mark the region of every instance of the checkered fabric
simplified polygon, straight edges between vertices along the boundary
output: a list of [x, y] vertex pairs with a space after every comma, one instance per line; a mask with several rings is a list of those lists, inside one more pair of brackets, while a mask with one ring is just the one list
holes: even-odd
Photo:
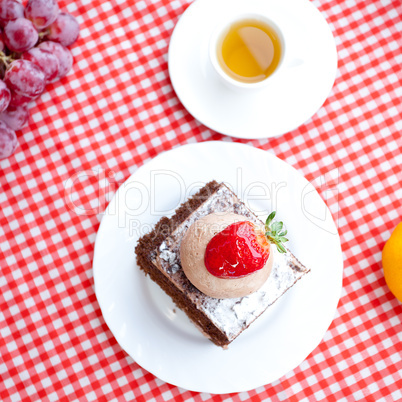
[[[298, 129], [277, 138], [249, 141], [232, 139], [213, 132], [195, 120], [183, 107], [172, 88], [167, 69], [167, 51], [172, 30], [190, 1], [63, 0], [59, 6], [77, 17], [81, 25], [81, 36], [72, 49], [75, 61], [74, 70], [62, 80], [48, 86], [47, 91], [32, 105], [30, 125], [18, 133], [19, 146], [13, 156], [0, 162], [0, 401], [52, 400], [220, 401], [270, 400], [275, 401], [402, 401], [402, 305], [386, 287], [381, 264], [381, 249], [402, 216], [402, 161], [401, 82], [402, 8], [400, 0], [313, 0], [329, 23], [337, 44], [339, 60], [337, 77], [331, 94], [319, 112]], [[239, 394], [215, 395], [187, 391], [163, 382], [137, 365], [121, 348], [104, 322], [94, 291], [92, 264], [94, 244], [101, 214], [119, 185], [140, 166], [161, 152], [184, 144], [206, 140], [245, 142], [274, 153], [294, 167], [314, 184], [333, 212], [340, 232], [344, 261], [343, 290], [335, 318], [321, 343], [300, 366], [272, 384]], [[66, 199], [65, 187], [69, 180], [75, 183]], [[109, 181], [107, 186], [100, 186], [100, 174]], [[84, 180], [77, 172], [87, 171]]]

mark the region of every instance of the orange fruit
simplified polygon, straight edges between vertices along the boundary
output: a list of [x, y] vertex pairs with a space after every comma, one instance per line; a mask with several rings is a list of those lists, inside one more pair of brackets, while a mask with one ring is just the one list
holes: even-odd
[[399, 301], [402, 302], [402, 221], [395, 228], [387, 242], [386, 242], [382, 252], [382, 261], [384, 274], [386, 282], [390, 290]]

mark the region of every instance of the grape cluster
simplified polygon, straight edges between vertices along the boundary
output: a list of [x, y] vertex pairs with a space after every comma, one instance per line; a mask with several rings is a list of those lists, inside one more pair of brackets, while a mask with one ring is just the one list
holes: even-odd
[[73, 58], [67, 46], [71, 45], [77, 40], [79, 33], [79, 25], [77, 21], [72, 15], [60, 11], [56, 0], [28, 0], [25, 6], [17, 0], [0, 0], [0, 159], [6, 158], [13, 154], [17, 145], [17, 138], [15, 133], [26, 125], [29, 118], [28, 103], [39, 97], [43, 92], [47, 84], [66, 76], [72, 67]]

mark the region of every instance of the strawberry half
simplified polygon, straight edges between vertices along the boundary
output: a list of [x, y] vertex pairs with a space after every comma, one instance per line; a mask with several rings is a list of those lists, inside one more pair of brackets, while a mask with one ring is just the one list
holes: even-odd
[[279, 252], [287, 252], [282, 243], [288, 240], [284, 237], [287, 231], [282, 232], [283, 222], [275, 222], [271, 225], [272, 220], [275, 216], [275, 211], [269, 215], [265, 225], [265, 233], [253, 223], [248, 221], [244, 221], [233, 223], [217, 234], [211, 239], [206, 248], [204, 259], [205, 266], [212, 275], [222, 278], [240, 278], [248, 275], [263, 268], [269, 258], [270, 252], [270, 243], [276, 244]]

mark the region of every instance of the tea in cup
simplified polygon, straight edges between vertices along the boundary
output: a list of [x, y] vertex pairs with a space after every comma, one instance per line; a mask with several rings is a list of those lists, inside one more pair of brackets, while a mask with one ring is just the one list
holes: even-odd
[[279, 70], [284, 59], [285, 47], [285, 43], [283, 35], [279, 28], [274, 22], [263, 16], [255, 14], [248, 14], [236, 17], [222, 27], [217, 29], [212, 36], [210, 43], [210, 60], [215, 70], [224, 81], [231, 86], [237, 88], [259, 88], [265, 85], [269, 78]]

